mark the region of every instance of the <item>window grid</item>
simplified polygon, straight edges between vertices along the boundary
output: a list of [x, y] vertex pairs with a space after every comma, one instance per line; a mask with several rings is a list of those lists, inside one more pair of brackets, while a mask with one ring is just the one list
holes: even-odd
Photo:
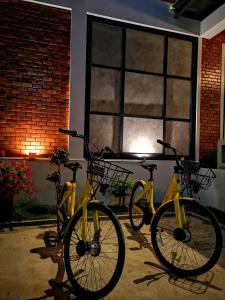
[[[131, 153], [122, 153], [123, 143], [123, 129], [124, 117], [142, 118], [149, 119], [156, 119], [163, 120], [163, 137], [165, 140], [166, 134], [166, 125], [167, 121], [175, 121], [188, 122], [190, 127], [189, 157], [194, 159], [195, 153], [195, 104], [196, 80], [197, 50], [197, 38], [185, 36], [178, 34], [152, 29], [146, 30], [146, 29], [135, 25], [125, 24], [119, 22], [106, 20], [98, 17], [88, 16], [87, 48], [86, 89], [86, 107], [85, 130], [85, 134], [89, 136], [89, 129], [90, 115], [95, 114], [99, 115], [118, 116], [119, 118], [119, 124], [120, 132], [118, 136], [119, 153], [121, 158], [135, 158]], [[163, 108], [161, 116], [141, 115], [132, 114], [124, 112], [125, 82], [125, 76], [126, 72], [131, 72], [139, 74], [144, 74], [148, 75], [159, 76], [163, 78]], [[126, 30], [134, 26], [136, 30], [149, 32], [164, 36], [163, 69], [162, 73], [151, 72], [127, 68], [126, 67]], [[90, 103], [91, 97], [90, 93], [91, 71], [92, 66], [93, 67], [116, 70], [121, 72], [121, 88], [120, 109], [120, 113], [101, 112], [90, 110]], [[92, 30], [92, 26], [93, 22], [104, 23], [121, 27], [122, 31], [122, 44], [121, 49], [122, 55], [120, 67], [101, 64], [92, 63], [91, 50], [92, 40], [91, 42]], [[190, 107], [190, 117], [186, 118], [166, 117], [167, 95], [167, 82], [168, 78], [186, 80], [190, 81], [191, 92]], [[173, 37], [183, 40], [187, 40], [192, 42], [192, 53], [191, 72], [191, 76], [184, 76], [167, 74], [168, 58], [168, 38]], [[162, 154], [149, 155], [155, 158], [163, 158], [167, 159], [172, 157], [166, 154], [164, 148]]]

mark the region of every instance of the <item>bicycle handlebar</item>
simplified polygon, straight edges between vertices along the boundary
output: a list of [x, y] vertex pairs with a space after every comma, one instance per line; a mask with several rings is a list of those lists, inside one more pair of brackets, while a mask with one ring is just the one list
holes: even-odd
[[171, 145], [170, 144], [163, 141], [159, 139], [157, 139], [157, 143], [161, 144], [162, 145], [166, 148], [171, 148]]
[[118, 156], [110, 147], [106, 146], [105, 148], [105, 152], [106, 150], [107, 152], [112, 154], [113, 156], [118, 157]]
[[110, 147], [106, 146], [103, 148], [98, 152], [93, 153], [94, 156], [99, 158], [101, 159], [106, 152], [106, 154], [109, 153], [113, 155], [113, 156], [118, 157], [118, 156]]
[[97, 157], [102, 158], [103, 154], [107, 152], [110, 153], [116, 157], [118, 157], [116, 153], [114, 153], [114, 152], [111, 148], [107, 146], [103, 148], [100, 152], [96, 153], [92, 153], [90, 152], [87, 138], [84, 135], [78, 134], [79, 133], [75, 130], [68, 130], [61, 128], [59, 128], [58, 131], [64, 134], [66, 134], [72, 137], [81, 138], [85, 141], [84, 142], [88, 157], [89, 160], [95, 157]]
[[58, 131], [60, 132], [68, 135], [74, 137], [85, 139], [86, 138], [82, 135], [78, 134], [79, 133], [75, 130], [68, 130], [61, 128], [59, 128]]
[[171, 149], [173, 151], [175, 158], [177, 167], [180, 168], [181, 168], [178, 157], [176, 149], [172, 147], [170, 143], [165, 142], [159, 139], [157, 139], [157, 143], [158, 143], [165, 147], [166, 148]]

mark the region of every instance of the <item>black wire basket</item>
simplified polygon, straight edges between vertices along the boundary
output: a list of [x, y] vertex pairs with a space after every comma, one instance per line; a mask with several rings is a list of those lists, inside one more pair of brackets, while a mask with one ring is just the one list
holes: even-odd
[[121, 189], [123, 188], [129, 175], [133, 173], [132, 172], [124, 168], [114, 164], [108, 161], [102, 160], [104, 159], [95, 158], [95, 159], [89, 162], [87, 173], [88, 178], [92, 184], [96, 186], [96, 187], [100, 186], [100, 191], [104, 193], [107, 189], [111, 188], [116, 182], [119, 183]]
[[185, 160], [181, 162], [183, 168], [182, 177], [182, 183], [185, 188], [187, 188], [191, 189], [196, 193], [201, 189], [206, 190], [208, 189], [216, 177], [215, 173], [212, 170], [212, 169], [205, 165], [202, 165], [200, 162], [188, 160]]

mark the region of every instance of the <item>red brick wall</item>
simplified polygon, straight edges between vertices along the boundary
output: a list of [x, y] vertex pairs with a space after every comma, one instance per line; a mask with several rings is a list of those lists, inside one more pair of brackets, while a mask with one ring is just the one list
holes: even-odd
[[0, 151], [6, 152], [6, 156], [18, 156], [33, 152], [45, 156], [51, 152], [58, 146], [67, 148], [68, 144], [68, 140], [66, 136], [58, 133], [58, 127], [67, 127], [68, 123], [69, 103], [70, 39], [70, 25], [71, 17], [69, 11], [37, 4], [15, 0], [4, 1], [0, 3]]
[[225, 31], [224, 31], [213, 38], [209, 40], [203, 38], [202, 49], [202, 59], [201, 82], [201, 96], [200, 119], [200, 159], [210, 150], [216, 150], [218, 141], [220, 134], [220, 108], [221, 86], [221, 75], [222, 53], [222, 43], [225, 43]]

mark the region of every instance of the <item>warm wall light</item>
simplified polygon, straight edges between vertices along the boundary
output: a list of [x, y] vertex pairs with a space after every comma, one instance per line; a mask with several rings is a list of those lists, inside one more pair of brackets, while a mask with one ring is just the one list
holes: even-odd
[[29, 159], [35, 159], [37, 154], [36, 152], [29, 152]]
[[24, 150], [24, 154], [30, 157], [31, 156], [35, 156], [36, 158], [36, 156], [41, 154], [41, 152], [39, 149], [38, 150], [36, 145], [32, 145], [32, 142], [30, 142], [30, 145], [26, 146], [26, 149]]
[[31, 155], [35, 154], [35, 156], [42, 154], [40, 153], [41, 152], [35, 149], [31, 150], [32, 149], [28, 150], [30, 149], [26, 150], [24, 150], [23, 153], [27, 156], [33, 156]]

